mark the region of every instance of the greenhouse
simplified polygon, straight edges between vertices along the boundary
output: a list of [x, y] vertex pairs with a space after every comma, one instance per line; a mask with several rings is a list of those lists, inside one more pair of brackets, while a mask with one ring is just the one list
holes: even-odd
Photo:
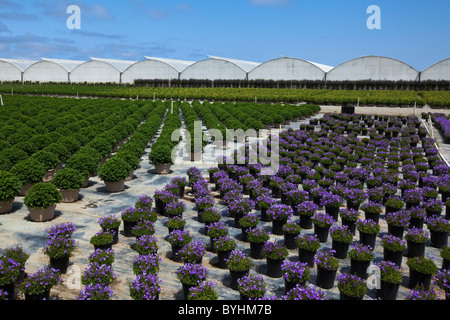
[[67, 60], [57, 59], [53, 59], [43, 58], [42, 61], [37, 62], [32, 65], [25, 70], [24, 75], [24, 81], [35, 82], [70, 82], [70, 72], [74, 70], [78, 66], [84, 62], [82, 61]]
[[193, 79], [210, 80], [247, 80], [248, 73], [261, 64], [259, 63], [241, 60], [224, 58], [212, 56], [207, 56], [210, 58], [194, 63], [183, 71], [180, 76], [180, 79], [185, 80]]
[[347, 61], [337, 66], [327, 73], [326, 81], [357, 81], [361, 80], [384, 81], [419, 81], [419, 73], [420, 72], [405, 63], [395, 59], [385, 57], [373, 56], [366, 56]]
[[424, 70], [421, 74], [421, 81], [450, 81], [450, 58], [448, 58], [438, 62]]
[[91, 58], [92, 61], [89, 61], [81, 64], [72, 71], [70, 77], [70, 81], [73, 83], [121, 83], [121, 76], [124, 71], [132, 65], [136, 63], [135, 61], [118, 60], [112, 59]]
[[195, 62], [189, 61], [170, 59], [151, 57], [144, 57], [148, 60], [141, 61], [134, 64], [124, 71], [121, 79], [123, 84], [127, 83], [132, 84], [135, 80], [150, 79], [162, 79], [164, 80], [179, 79], [180, 73]]
[[17, 81], [23, 82], [23, 74], [27, 68], [37, 62], [35, 61], [26, 60], [12, 59], [0, 59], [0, 81], [4, 81], [8, 82]]
[[248, 78], [250, 80], [325, 80], [326, 73], [332, 69], [332, 67], [307, 61], [300, 59], [287, 57], [283, 57], [268, 61], [255, 68], [249, 73]]

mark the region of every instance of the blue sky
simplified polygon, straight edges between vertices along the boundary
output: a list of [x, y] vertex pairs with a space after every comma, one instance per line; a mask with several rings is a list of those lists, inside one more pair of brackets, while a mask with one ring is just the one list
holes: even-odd
[[[351, 59], [367, 55], [386, 56], [404, 61], [420, 71], [439, 61], [450, 57], [450, 1], [446, 0], [232, 0], [225, 1], [209, 0], [100, 0], [93, 1], [81, 0], [0, 0], [0, 57], [29, 59], [52, 58], [87, 60], [92, 57], [134, 60], [139, 61], [150, 56], [197, 61], [205, 59], [210, 55], [260, 62], [264, 62], [282, 56], [289, 56], [334, 66]], [[68, 5], [78, 5], [81, 10], [81, 30], [68, 30], [66, 22], [70, 15], [66, 12]], [[368, 30], [366, 22], [371, 15], [366, 12], [369, 5], [377, 5], [381, 11], [381, 30]]]

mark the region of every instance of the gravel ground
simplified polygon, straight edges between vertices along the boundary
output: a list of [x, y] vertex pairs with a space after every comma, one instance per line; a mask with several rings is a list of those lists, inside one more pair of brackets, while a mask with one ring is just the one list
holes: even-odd
[[[65, 284], [52, 288], [51, 299], [58, 300], [73, 300], [83, 287], [79, 282], [79, 277], [88, 264], [88, 257], [93, 251], [93, 247], [89, 243], [89, 238], [100, 230], [97, 222], [100, 217], [112, 214], [119, 216], [123, 209], [133, 205], [140, 195], [153, 195], [156, 189], [160, 189], [176, 176], [186, 176], [186, 170], [193, 165], [205, 170], [213, 165], [214, 153], [209, 156], [211, 162], [202, 164], [187, 163], [173, 166], [171, 174], [163, 176], [154, 174], [152, 165], [147, 162], [150, 144], [142, 157], [141, 168], [135, 172], [134, 179], [126, 183], [126, 191], [115, 194], [107, 193], [103, 183], [96, 177], [92, 178], [88, 188], [82, 189], [80, 200], [73, 204], [58, 204], [56, 218], [50, 222], [40, 223], [31, 222], [28, 217], [28, 211], [23, 204], [23, 197], [17, 197], [12, 213], [0, 216], [1, 243], [0, 250], [20, 245], [31, 255], [26, 265], [26, 273], [33, 273], [39, 268], [48, 266], [48, 258], [41, 252], [46, 242], [46, 229], [53, 225], [72, 221], [78, 228], [73, 237], [79, 241], [76, 249], [71, 258], [71, 269], [63, 277]], [[181, 266], [181, 262], [174, 262], [171, 258], [171, 248], [166, 239], [168, 232], [166, 225], [167, 217], [159, 216], [156, 225], [156, 235], [159, 240], [159, 254], [161, 258], [161, 269], [159, 276], [162, 281], [163, 290], [160, 296], [160, 300], [182, 300], [182, 287], [176, 276], [176, 270]], [[128, 285], [135, 277], [132, 270], [132, 261], [139, 255], [131, 248], [136, 239], [124, 237], [122, 225], [118, 244], [113, 247], [116, 258], [113, 267], [118, 279], [112, 285], [116, 300], [130, 300]], [[239, 293], [229, 287], [229, 271], [218, 267], [216, 254], [209, 251], [202, 262], [209, 270], [209, 279], [216, 282], [220, 300], [239, 300]], [[187, 227], [196, 240], [201, 239], [209, 247], [209, 239], [204, 233], [204, 225], [197, 220], [197, 215], [188, 187], [184, 198], [188, 208], [183, 216], [188, 223]], [[282, 296], [284, 288], [284, 279], [267, 277], [265, 260], [255, 260], [254, 271], [262, 274], [267, 283], [268, 295]], [[403, 108], [389, 108], [359, 107], [355, 113], [364, 114], [414, 115], [414, 110]], [[249, 254], [249, 243], [241, 240], [241, 231], [233, 227], [233, 219], [227, 216], [225, 208], [217, 197], [217, 207], [223, 210], [223, 220], [230, 225], [230, 234], [236, 237], [238, 248]], [[403, 270], [403, 282], [397, 299], [402, 300], [408, 292], [408, 269], [404, 263]], [[439, 268], [442, 260], [439, 255], [439, 250], [428, 245], [426, 255], [434, 258]], [[340, 107], [324, 106], [321, 113], [315, 117], [321, 117], [323, 113], [340, 112]], [[380, 220], [381, 231], [377, 239], [377, 245], [388, 229], [382, 216]], [[324, 290], [330, 299], [338, 299], [338, 291], [336, 286], [330, 290]], [[340, 261], [340, 272], [349, 271], [349, 258]], [[297, 261], [297, 250], [290, 250], [287, 260]], [[311, 269], [311, 278], [308, 284], [315, 284], [316, 267]], [[375, 290], [370, 290], [364, 299], [375, 299]], [[284, 127], [295, 129], [307, 119]], [[450, 151], [446, 148], [441, 148], [445, 157], [450, 160]], [[382, 259], [382, 252], [377, 248], [375, 261]], [[267, 222], [259, 222], [265, 228], [271, 231], [271, 224]], [[271, 235], [272, 240], [283, 241], [283, 236]], [[324, 247], [331, 247], [331, 239], [321, 245]], [[438, 134], [434, 131], [438, 144], [442, 144]], [[450, 112], [446, 110], [433, 110], [433, 112]], [[425, 107], [419, 111], [428, 112]], [[19, 299], [24, 299], [19, 292]], [[307, 233], [313, 230], [302, 230]], [[353, 240], [359, 239], [357, 234]], [[206, 170], [203, 176], [207, 177]], [[407, 262], [405, 257], [403, 263]]]

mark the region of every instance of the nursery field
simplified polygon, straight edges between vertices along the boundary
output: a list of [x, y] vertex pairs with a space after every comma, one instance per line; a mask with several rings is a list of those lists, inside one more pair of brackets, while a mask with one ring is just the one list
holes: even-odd
[[63, 84], [21, 84], [1, 83], [0, 88], [0, 94], [21, 94], [71, 96], [139, 99], [159, 99], [196, 100], [223, 101], [262, 102], [306, 103], [324, 105], [340, 105], [345, 103], [369, 106], [404, 107], [422, 107], [427, 105], [433, 108], [447, 109], [450, 105], [449, 91], [425, 91], [403, 90], [362, 90], [300, 89], [272, 88], [252, 88], [244, 87], [226, 88], [222, 87], [212, 88], [160, 87], [148, 87], [126, 86], [106, 84], [93, 85], [75, 84], [71, 85]]
[[[39, 299], [62, 300], [247, 300], [445, 300], [448, 287], [450, 251], [448, 246], [450, 177], [448, 165], [419, 117], [390, 115], [348, 115], [322, 112], [317, 104], [275, 104], [246, 102], [208, 102], [199, 97], [179, 100], [80, 99], [14, 95], [4, 95], [0, 115], [0, 225], [1, 234], [0, 298], [23, 300]], [[240, 141], [229, 134], [229, 129], [260, 132], [257, 137]], [[276, 171], [267, 163], [267, 159], [278, 162]], [[201, 124], [200, 143], [196, 143], [198, 123]], [[436, 134], [441, 129], [436, 121]], [[228, 138], [225, 143], [218, 137]]]

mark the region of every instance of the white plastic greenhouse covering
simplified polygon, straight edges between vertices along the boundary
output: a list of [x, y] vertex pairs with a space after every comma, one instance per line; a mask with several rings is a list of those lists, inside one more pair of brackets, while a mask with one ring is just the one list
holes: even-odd
[[436, 81], [442, 80], [446, 81], [450, 81], [450, 58], [441, 61], [435, 64], [424, 70], [421, 74], [421, 81], [433, 80]]
[[39, 82], [69, 82], [69, 72], [64, 68], [60, 65], [54, 62], [48, 61], [39, 61], [29, 67], [24, 73], [24, 81]]
[[191, 79], [210, 80], [246, 80], [249, 71], [259, 64], [240, 60], [220, 58], [216, 57], [210, 57], [212, 58], [196, 62], [181, 72], [180, 79], [187, 80]]
[[367, 56], [358, 58], [345, 62], [334, 68], [327, 74], [326, 81], [344, 81], [348, 80], [353, 81], [363, 80], [382, 81], [417, 81], [419, 78], [419, 72], [410, 66], [403, 62], [390, 58], [375, 56]]
[[195, 62], [189, 61], [170, 59], [159, 58], [149, 57], [145, 57], [149, 60], [140, 61], [132, 65], [122, 73], [122, 83], [132, 83], [136, 80], [160, 79], [164, 80], [179, 79], [180, 73]]
[[0, 59], [0, 81], [23, 81], [23, 74], [27, 68], [38, 61], [25, 60], [15, 59]]
[[315, 63], [308, 61], [295, 58], [283, 57], [268, 61], [260, 65], [249, 72], [248, 77], [249, 80], [325, 80], [326, 72], [330, 71], [332, 67]]

